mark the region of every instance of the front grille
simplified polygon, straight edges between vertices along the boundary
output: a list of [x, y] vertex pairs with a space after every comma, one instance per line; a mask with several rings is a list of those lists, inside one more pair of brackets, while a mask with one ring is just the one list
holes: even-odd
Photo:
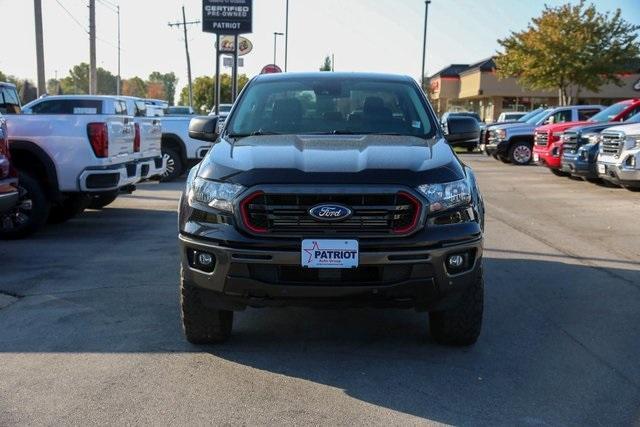
[[[390, 285], [408, 280], [427, 279], [434, 276], [433, 265], [426, 263], [414, 264], [363, 265], [350, 269], [312, 269], [294, 265], [248, 264], [248, 275], [251, 279], [266, 283], [293, 286], [359, 286]], [[233, 268], [234, 272], [238, 269]]]
[[547, 146], [548, 142], [549, 136], [547, 132], [536, 132], [535, 135], [534, 140], [536, 145], [543, 146]]
[[563, 151], [571, 154], [575, 153], [582, 144], [581, 139], [578, 133], [574, 132], [565, 132], [563, 140]]
[[[259, 233], [269, 233], [285, 235], [318, 234], [370, 234], [379, 235], [404, 234], [414, 229], [420, 214], [421, 205], [417, 199], [408, 193], [402, 192], [387, 194], [267, 194], [259, 192], [251, 194], [241, 202], [242, 215], [246, 226], [251, 231]], [[344, 205], [352, 210], [352, 215], [346, 219], [334, 222], [324, 222], [316, 219], [310, 215], [309, 210], [315, 206], [323, 203]]]
[[624, 135], [615, 131], [610, 133], [606, 132], [602, 134], [602, 141], [600, 147], [601, 153], [609, 155], [618, 155], [620, 152], [624, 144]]

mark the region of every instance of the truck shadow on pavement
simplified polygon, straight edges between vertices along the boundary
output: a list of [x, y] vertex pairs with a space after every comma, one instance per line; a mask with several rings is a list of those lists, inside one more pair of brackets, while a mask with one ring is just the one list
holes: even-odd
[[[318, 403], [305, 402], [323, 408], [322, 393], [338, 393], [380, 407], [444, 423], [553, 424], [633, 424], [639, 412], [640, 376], [638, 328], [640, 321], [640, 274], [638, 270], [597, 269], [574, 263], [516, 258], [485, 258], [486, 302], [484, 330], [477, 345], [466, 349], [438, 346], [429, 338], [427, 314], [401, 310], [322, 310], [295, 308], [253, 310], [237, 313], [234, 334], [230, 342], [217, 346], [196, 347], [185, 342], [180, 329], [177, 284], [177, 249], [166, 250], [153, 262], [146, 258], [142, 278], [135, 258], [105, 279], [107, 265], [114, 267], [105, 246], [106, 263], [74, 273], [57, 271], [54, 253], [49, 276], [44, 276], [26, 297], [0, 311], [0, 353], [203, 353], [210, 358], [210, 367], [199, 362], [198, 373], [189, 379], [205, 387], [209, 377], [233, 372], [219, 370], [229, 363], [259, 370], [263, 374], [275, 374], [313, 383], [300, 398], [285, 389], [279, 398], [293, 400], [316, 396]], [[87, 272], [93, 271], [91, 284], [86, 281]], [[50, 286], [52, 279], [65, 286]]]

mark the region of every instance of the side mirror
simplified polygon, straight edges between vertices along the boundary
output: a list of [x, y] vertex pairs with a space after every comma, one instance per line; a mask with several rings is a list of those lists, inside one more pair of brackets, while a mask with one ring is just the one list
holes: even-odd
[[454, 145], [467, 142], [469, 141], [478, 140], [480, 136], [480, 128], [476, 119], [469, 117], [451, 117], [447, 120], [446, 127], [446, 133], [445, 138], [449, 144]]
[[199, 116], [191, 119], [189, 126], [189, 138], [210, 142], [215, 142], [218, 137], [218, 116]]

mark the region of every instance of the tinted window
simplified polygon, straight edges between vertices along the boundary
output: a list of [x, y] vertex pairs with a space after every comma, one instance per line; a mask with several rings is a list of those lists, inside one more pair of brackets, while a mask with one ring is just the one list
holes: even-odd
[[147, 106], [145, 102], [143, 101], [136, 101], [134, 102], [135, 106], [135, 116], [140, 117], [145, 117], [147, 113]]
[[436, 128], [431, 121], [419, 92], [413, 85], [407, 82], [394, 82], [363, 79], [309, 78], [302, 77], [285, 80], [256, 82], [250, 85], [246, 90], [232, 116], [228, 128], [229, 133], [234, 134], [246, 135], [258, 132], [291, 134], [318, 133], [339, 133], [372, 134], [389, 133], [425, 137], [433, 135]]
[[0, 114], [16, 114], [20, 113], [20, 102], [16, 90], [12, 87], [0, 86]]
[[541, 121], [545, 119], [550, 112], [553, 110], [549, 109], [546, 109], [548, 110], [543, 110], [532, 116], [530, 118], [526, 120], [526, 123], [533, 124], [541, 124]]
[[579, 109], [578, 112], [578, 120], [580, 121], [584, 121], [588, 120], [601, 111], [600, 109]]
[[627, 120], [636, 115], [639, 113], [640, 113], [640, 105], [633, 108], [626, 112], [625, 113], [622, 118], [622, 122], [623, 121]]
[[32, 114], [102, 114], [102, 101], [96, 100], [45, 100], [31, 107]]

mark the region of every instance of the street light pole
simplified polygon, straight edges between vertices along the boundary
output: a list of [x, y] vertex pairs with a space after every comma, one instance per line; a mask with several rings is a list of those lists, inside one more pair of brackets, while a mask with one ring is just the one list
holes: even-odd
[[273, 64], [276, 65], [277, 51], [277, 36], [281, 36], [285, 34], [284, 33], [278, 32], [274, 32], [274, 55]]
[[289, 24], [289, 0], [286, 0], [286, 12], [285, 33], [285, 54], [284, 71], [287, 72], [288, 66], [288, 46]]
[[117, 5], [117, 14], [118, 24], [117, 29], [118, 41], [117, 46], [118, 44], [118, 66], [117, 87], [117, 95], [120, 96], [121, 94], [121, 30], [120, 11], [120, 7], [121, 6]]
[[431, 2], [431, 0], [426, 0], [425, 3], [424, 31], [423, 38], [423, 50], [422, 65], [421, 82], [421, 86], [424, 92], [425, 88], [425, 74], [426, 52], [426, 43], [427, 31], [428, 11], [429, 5]]

